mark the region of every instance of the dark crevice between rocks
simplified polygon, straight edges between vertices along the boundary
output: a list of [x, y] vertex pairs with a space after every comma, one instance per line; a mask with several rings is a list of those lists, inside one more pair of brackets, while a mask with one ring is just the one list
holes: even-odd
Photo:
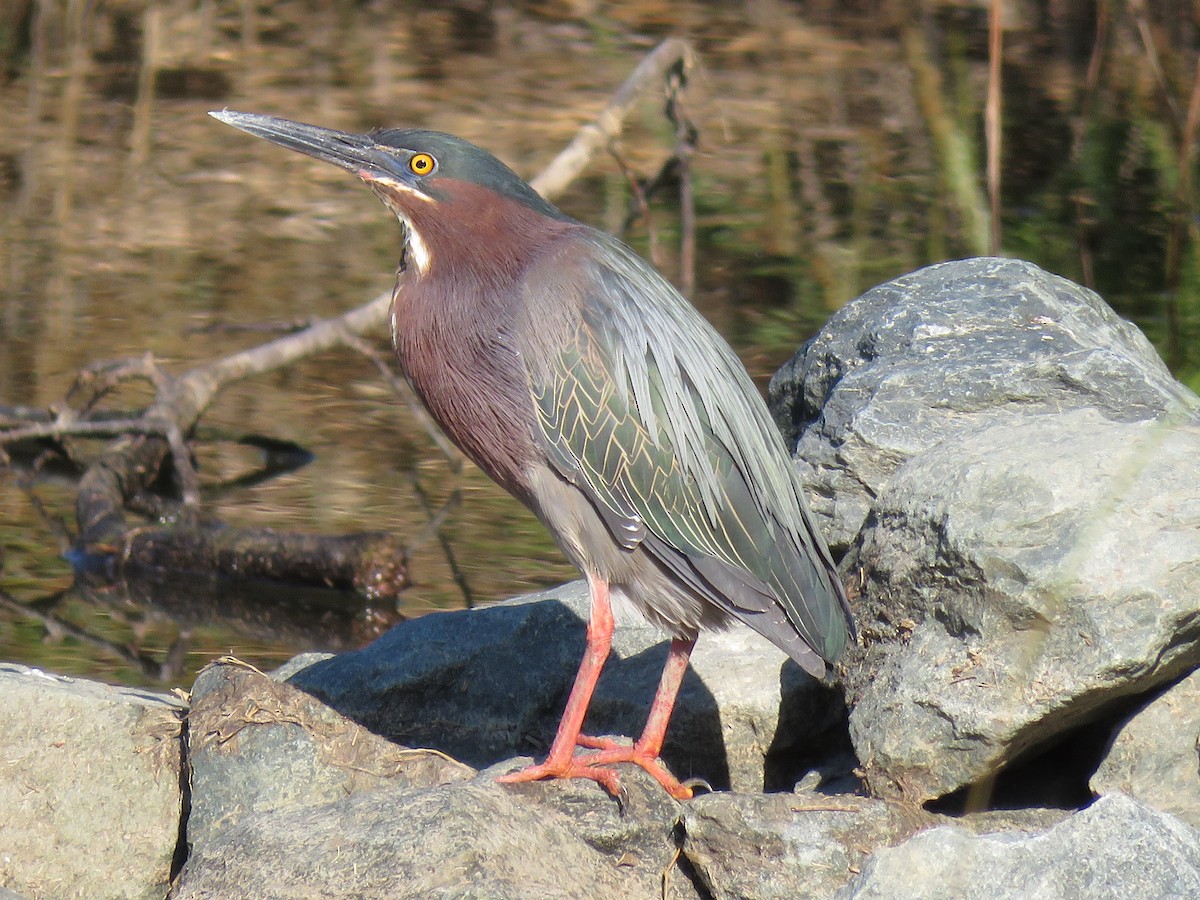
[[171, 864], [169, 880], [173, 883], [180, 874], [189, 856], [188, 825], [191, 809], [189, 733], [189, 719], [186, 711], [182, 717], [179, 744], [180, 760], [179, 777], [181, 797], [180, 815], [177, 840]]
[[[678, 853], [674, 861], [674, 867], [683, 877], [687, 878], [699, 900], [715, 900], [715, 896], [712, 891], [688, 856], [685, 847], [686, 831], [682, 818], [676, 821], [672, 834]], [[664, 891], [664, 895], [673, 896], [675, 892]]]
[[1112, 721], [1098, 721], [1079, 726], [1036, 748], [1006, 766], [989, 782], [977, 782], [927, 802], [924, 807], [930, 812], [953, 816], [986, 810], [1008, 810], [1034, 808], [1083, 809], [1094, 800], [1088, 781], [1101, 761], [1115, 725]]
[[925, 808], [930, 812], [953, 816], [986, 810], [1011, 810], [1035, 808], [1084, 809], [1097, 798], [1090, 788], [1090, 781], [1107, 754], [1117, 731], [1130, 717], [1150, 704], [1190, 673], [1186, 672], [1171, 681], [1139, 694], [1120, 698], [1105, 705], [1086, 721], [1055, 736], [1023, 753], [990, 780], [977, 782], [925, 803]]

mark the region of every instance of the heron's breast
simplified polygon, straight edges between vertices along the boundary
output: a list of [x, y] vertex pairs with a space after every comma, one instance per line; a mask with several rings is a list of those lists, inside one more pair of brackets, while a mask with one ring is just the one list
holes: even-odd
[[406, 291], [398, 291], [392, 307], [392, 339], [403, 373], [426, 408], [450, 440], [495, 481], [528, 505], [528, 486], [523, 473], [536, 455], [533, 440], [534, 412], [520, 361], [507, 341], [500, 323], [483, 316], [462, 316], [445, 309], [438, 315], [425, 315], [414, 306]]

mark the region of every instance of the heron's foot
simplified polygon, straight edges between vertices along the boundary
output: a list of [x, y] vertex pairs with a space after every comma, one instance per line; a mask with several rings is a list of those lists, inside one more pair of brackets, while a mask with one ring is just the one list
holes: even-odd
[[547, 779], [585, 778], [598, 782], [610, 795], [623, 800], [624, 794], [619, 777], [613, 769], [593, 768], [583, 762], [584, 756], [578, 755], [568, 759], [565, 763], [555, 763], [548, 759], [545, 763], [531, 765], [516, 771], [499, 776], [495, 780], [500, 783], [517, 783]]
[[625, 761], [638, 766], [648, 773], [676, 800], [692, 799], [693, 787], [682, 783], [669, 772], [659, 757], [640, 747], [602, 739], [613, 746], [593, 752], [572, 755], [561, 760], [547, 759], [545, 763], [532, 765], [518, 771], [500, 776], [495, 781], [503, 783], [514, 783], [553, 778], [584, 778], [598, 782], [611, 795], [619, 799], [625, 796], [618, 773], [608, 766]]

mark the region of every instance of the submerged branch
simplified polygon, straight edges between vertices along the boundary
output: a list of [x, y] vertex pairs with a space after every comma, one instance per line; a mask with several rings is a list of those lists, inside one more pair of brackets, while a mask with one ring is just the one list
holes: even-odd
[[245, 580], [267, 580], [283, 584], [312, 585], [353, 592], [369, 602], [393, 606], [407, 583], [407, 549], [393, 536], [382, 532], [334, 536], [287, 533], [266, 529], [235, 529], [214, 523], [205, 526], [181, 528], [170, 525], [135, 528], [126, 533], [123, 547], [109, 558], [119, 567], [117, 574], [124, 570], [198, 574]]

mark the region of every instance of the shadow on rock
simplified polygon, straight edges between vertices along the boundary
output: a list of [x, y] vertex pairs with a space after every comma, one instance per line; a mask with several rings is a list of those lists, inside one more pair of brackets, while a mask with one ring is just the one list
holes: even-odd
[[[550, 592], [467, 612], [436, 614], [402, 624], [364, 649], [319, 661], [291, 675], [290, 682], [376, 734], [403, 745], [437, 750], [478, 768], [518, 755], [541, 755], [552, 740], [584, 647], [587, 592], [580, 582]], [[797, 670], [778, 649], [744, 629], [702, 637], [684, 682], [663, 753], [668, 766], [681, 778], [700, 777], [715, 787], [761, 790], [765, 784], [768, 752], [781, 759], [821, 730], [837, 726], [826, 711], [832, 692]], [[641, 732], [668, 648], [660, 633], [644, 624], [622, 623], [617, 629], [612, 656], [599, 683], [586, 726], [590, 733], [635, 737]], [[789, 715], [786, 735], [780, 727], [780, 704]]]

